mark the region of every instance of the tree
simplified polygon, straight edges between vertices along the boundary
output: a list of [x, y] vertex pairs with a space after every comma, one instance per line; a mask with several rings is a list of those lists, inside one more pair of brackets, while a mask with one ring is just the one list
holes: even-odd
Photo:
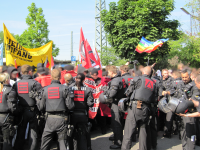
[[178, 56], [179, 60], [184, 63], [187, 64], [188, 64], [192, 67], [199, 67], [200, 59], [200, 40], [199, 36], [191, 36], [187, 34], [183, 33], [182, 33], [179, 40], [175, 41], [169, 41], [169, 42], [171, 49], [171, 50], [168, 57], [170, 59], [175, 56]]
[[[51, 41], [48, 38], [49, 31], [48, 28], [48, 23], [45, 21], [43, 12], [42, 8], [37, 8], [34, 2], [33, 4], [32, 2], [31, 6], [28, 7], [29, 13], [26, 19], [26, 22], [29, 27], [28, 28], [28, 29], [23, 32], [20, 36], [18, 34], [16, 37], [17, 41], [23, 46], [27, 48], [37, 48], [42, 46]], [[58, 55], [59, 51], [59, 48], [56, 48], [54, 43], [53, 46], [52, 54], [54, 57]]]
[[180, 23], [176, 20], [169, 20], [168, 16], [170, 15], [170, 12], [174, 10], [174, 0], [119, 0], [118, 5], [114, 2], [109, 3], [110, 8], [109, 11], [105, 10], [101, 11], [101, 19], [104, 24], [104, 30], [106, 31], [109, 43], [113, 47], [116, 52], [122, 58], [130, 59], [128, 58], [137, 59], [141, 64], [145, 64], [149, 56], [150, 60], [150, 65], [156, 61], [160, 60], [168, 54], [170, 50], [169, 43], [167, 42], [160, 48], [150, 54], [144, 53], [140, 54], [134, 51], [139, 42], [142, 36], [151, 41], [155, 41], [162, 38], [168, 38], [174, 40], [178, 40], [179, 35], [180, 33], [177, 29]]
[[119, 57], [120, 56], [116, 54], [114, 48], [112, 47], [103, 47], [102, 50], [102, 55], [101, 62], [103, 66], [112, 65], [119, 66], [124, 65], [127, 61], [126, 59], [122, 59]]

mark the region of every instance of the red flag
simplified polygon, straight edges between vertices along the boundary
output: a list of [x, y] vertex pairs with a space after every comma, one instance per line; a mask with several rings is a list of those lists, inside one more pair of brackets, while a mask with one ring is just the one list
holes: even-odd
[[51, 68], [53, 68], [54, 64], [53, 56], [51, 56]]
[[95, 49], [95, 53], [96, 57], [95, 55], [97, 62], [97, 63], [100, 67], [101, 68], [102, 67], [100, 58], [96, 49], [97, 48], [93, 48]]
[[86, 59], [85, 50], [85, 40], [84, 35], [82, 30], [82, 26], [81, 28], [80, 33], [80, 38], [79, 51], [81, 58], [82, 66], [88, 69], [89, 68], [88, 64], [89, 65]]
[[44, 67], [48, 68], [50, 65], [48, 59], [48, 57], [47, 57], [44, 64]]
[[85, 57], [86, 55], [86, 60], [88, 60], [89, 64], [89, 68], [92, 67], [98, 67], [97, 64], [98, 66], [97, 61], [90, 46], [90, 45], [86, 39], [85, 46], [86, 44], [85, 55], [86, 53]]

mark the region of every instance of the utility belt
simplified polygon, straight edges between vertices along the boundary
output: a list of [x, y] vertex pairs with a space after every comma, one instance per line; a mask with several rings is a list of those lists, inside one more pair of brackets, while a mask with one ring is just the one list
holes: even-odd
[[47, 112], [45, 113], [49, 116], [56, 116], [64, 118], [62, 117], [68, 117], [68, 113], [66, 112], [62, 112], [58, 111], [60, 112]]
[[85, 110], [77, 110], [79, 109], [75, 110], [77, 109], [73, 110], [74, 111], [70, 114], [79, 115], [85, 115], [83, 116], [87, 115], [87, 111]]
[[143, 107], [141, 106], [145, 106], [150, 107], [151, 105], [151, 104], [140, 100], [136, 100], [134, 101], [130, 101], [130, 103], [135, 104], [137, 105], [137, 109], [138, 107], [139, 109]]

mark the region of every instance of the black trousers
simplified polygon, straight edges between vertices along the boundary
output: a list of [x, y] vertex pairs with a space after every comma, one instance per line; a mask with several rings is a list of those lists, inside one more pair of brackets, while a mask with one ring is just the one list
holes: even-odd
[[149, 128], [150, 126], [150, 139], [149, 140], [151, 144], [150, 144], [152, 148], [156, 148], [157, 146], [157, 115], [156, 117], [157, 113], [156, 115], [157, 109], [156, 107], [151, 107], [151, 114]]
[[48, 118], [47, 118], [43, 134], [42, 135], [41, 150], [50, 150], [51, 142], [53, 140], [54, 134], [57, 134], [58, 138], [58, 149], [61, 150], [66, 150], [67, 148], [67, 126], [65, 118], [60, 116], [54, 115], [48, 115]]
[[140, 127], [139, 138], [139, 150], [147, 150], [148, 148], [149, 147], [147, 142], [148, 142], [147, 138], [148, 126], [150, 111], [149, 107], [143, 104], [142, 105], [141, 109], [138, 109], [136, 103], [133, 103], [132, 106], [132, 108], [128, 108], [128, 113], [125, 124], [124, 134], [123, 141], [122, 145], [121, 150], [130, 150], [131, 148], [131, 137], [134, 132], [135, 132], [136, 128], [136, 124], [138, 124], [139, 129]]
[[24, 111], [22, 115], [23, 116], [23, 120], [19, 126], [18, 125], [17, 135], [14, 147], [15, 150], [23, 150], [24, 142], [25, 144], [25, 134], [28, 122], [29, 122], [29, 130], [28, 145], [28, 149], [31, 150], [36, 150], [37, 146], [38, 130], [38, 125], [35, 111], [32, 111], [28, 109], [24, 109]]
[[4, 122], [5, 118], [6, 118], [7, 114], [0, 114], [0, 127], [2, 131], [3, 139], [3, 145], [2, 150], [13, 150], [12, 145], [12, 139], [14, 134], [10, 134], [12, 133], [11, 132], [15, 133], [13, 132], [15, 131], [11, 131], [13, 127], [13, 122], [14, 121], [10, 122], [8, 117], [7, 119], [8, 120]]
[[114, 144], [119, 145], [123, 144], [122, 143], [123, 135], [123, 113], [119, 111], [118, 106], [117, 104], [112, 103], [111, 110], [111, 124], [114, 135]]
[[91, 141], [90, 133], [88, 133], [87, 125], [88, 121], [88, 116], [81, 113], [80, 114], [78, 113], [72, 113], [71, 115], [71, 119], [70, 124], [73, 125], [74, 125], [74, 131], [72, 137], [69, 138], [69, 149], [72, 150], [86, 150], [89, 148], [87, 147], [91, 147], [90, 142], [91, 144], [90, 140]]
[[198, 117], [195, 118], [196, 130], [196, 142], [199, 143], [200, 143], [200, 118]]
[[183, 125], [181, 129], [180, 129], [182, 144], [183, 150], [194, 150], [195, 148], [195, 139], [193, 140], [190, 138], [194, 135], [196, 135], [195, 119], [196, 118], [186, 117], [182, 117]]

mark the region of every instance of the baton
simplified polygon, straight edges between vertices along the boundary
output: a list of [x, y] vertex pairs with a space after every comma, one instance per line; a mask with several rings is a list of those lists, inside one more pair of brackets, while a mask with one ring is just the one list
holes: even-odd
[[3, 122], [4, 124], [5, 122], [9, 116], [9, 112]]

